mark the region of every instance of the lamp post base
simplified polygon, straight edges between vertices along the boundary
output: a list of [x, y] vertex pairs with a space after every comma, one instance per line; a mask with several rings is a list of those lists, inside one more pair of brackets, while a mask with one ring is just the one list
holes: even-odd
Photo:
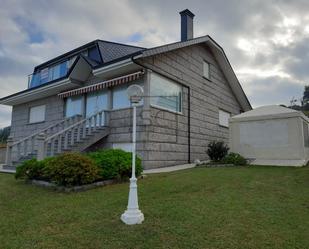
[[127, 210], [121, 215], [121, 219], [125, 224], [130, 225], [141, 224], [144, 220], [144, 216], [142, 212], [138, 209], [134, 210]]

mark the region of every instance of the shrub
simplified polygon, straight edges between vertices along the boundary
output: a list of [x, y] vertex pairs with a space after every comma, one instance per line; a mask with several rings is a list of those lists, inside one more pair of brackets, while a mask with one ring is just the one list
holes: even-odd
[[99, 177], [99, 170], [91, 159], [84, 155], [76, 153], [66, 153], [61, 155], [60, 155], [51, 159], [47, 161], [46, 166], [44, 169], [44, 174], [48, 176], [51, 181], [59, 185], [66, 186], [73, 186], [87, 184], [95, 182]]
[[18, 166], [16, 168], [15, 178], [18, 179], [29, 179], [27, 180], [36, 179], [42, 179], [44, 174], [43, 172], [44, 170], [44, 165], [45, 167], [44, 161], [38, 161], [35, 159], [32, 159], [25, 161]]
[[240, 165], [247, 165], [247, 160], [239, 154], [237, 153], [229, 153], [222, 161], [225, 163], [229, 164]]
[[219, 161], [223, 159], [227, 154], [229, 149], [227, 145], [223, 144], [225, 143], [221, 141], [212, 141], [214, 142], [210, 142], [208, 145], [207, 153], [208, 155], [212, 161]]
[[[103, 179], [123, 179], [131, 177], [132, 153], [124, 151], [120, 149], [106, 149], [108, 150], [103, 150], [95, 152], [91, 152], [87, 155], [93, 159], [96, 164], [100, 169], [100, 174]], [[140, 175], [142, 171], [141, 160], [139, 157], [136, 157], [136, 176]]]

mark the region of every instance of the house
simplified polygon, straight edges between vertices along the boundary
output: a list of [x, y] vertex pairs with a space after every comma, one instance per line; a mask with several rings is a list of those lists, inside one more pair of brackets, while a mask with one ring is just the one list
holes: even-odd
[[99, 40], [94, 41], [66, 53], [35, 67], [33, 73], [29, 78], [28, 89], [0, 99], [0, 104], [13, 106], [11, 136], [8, 145], [6, 167], [15, 166], [21, 161], [31, 157], [42, 158], [67, 151], [87, 151], [99, 148], [120, 148], [130, 151], [131, 139], [132, 109], [126, 93], [129, 84], [138, 84], [143, 87], [145, 96], [137, 109], [137, 153], [141, 156], [144, 169], [163, 167], [207, 159], [206, 146], [211, 140], [223, 140], [227, 143], [229, 135], [228, 122], [229, 117], [252, 109], [250, 104], [222, 48], [209, 35], [193, 38], [193, 13], [186, 9], [181, 12], [181, 41], [153, 48], [145, 48]]
[[230, 147], [231, 151], [238, 153], [252, 161], [252, 164], [261, 165], [294, 166], [302, 166], [307, 164], [309, 157], [309, 132], [308, 128], [309, 120], [302, 112], [281, 106], [272, 105], [270, 106], [265, 106], [234, 116], [230, 120]]

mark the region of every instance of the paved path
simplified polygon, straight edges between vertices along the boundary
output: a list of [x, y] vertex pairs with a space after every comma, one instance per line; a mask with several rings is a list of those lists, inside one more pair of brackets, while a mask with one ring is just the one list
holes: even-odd
[[194, 162], [193, 164], [189, 164], [179, 165], [175, 166], [167, 167], [152, 169], [145, 170], [144, 169], [143, 174], [152, 174], [156, 173], [171, 172], [181, 170], [192, 168], [196, 167], [195, 166]]
[[15, 174], [15, 170], [7, 170], [2, 168], [3, 164], [0, 164], [0, 173], [8, 173]]

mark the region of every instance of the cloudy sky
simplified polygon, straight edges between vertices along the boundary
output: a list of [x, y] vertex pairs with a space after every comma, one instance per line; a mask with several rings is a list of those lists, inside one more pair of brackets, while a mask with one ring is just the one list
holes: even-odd
[[[250, 0], [216, 0], [212, 1], [206, 0], [179, 0], [175, 1], [161, 0], [140, 1], [120, 0], [115, 1], [93, 0], [89, 1], [79, 0], [19, 0], [0, 0], [0, 98], [27, 88], [27, 75], [31, 73], [34, 66], [74, 48], [97, 38], [148, 47], [155, 46], [180, 40], [180, 18], [178, 12], [188, 7], [196, 15], [194, 21], [194, 37], [210, 34], [224, 49], [253, 107], [269, 104], [288, 104], [292, 97], [300, 99], [305, 84], [309, 81], [309, 0], [292, 1]], [[10, 107], [0, 106], [0, 128], [9, 125], [11, 112]]]

